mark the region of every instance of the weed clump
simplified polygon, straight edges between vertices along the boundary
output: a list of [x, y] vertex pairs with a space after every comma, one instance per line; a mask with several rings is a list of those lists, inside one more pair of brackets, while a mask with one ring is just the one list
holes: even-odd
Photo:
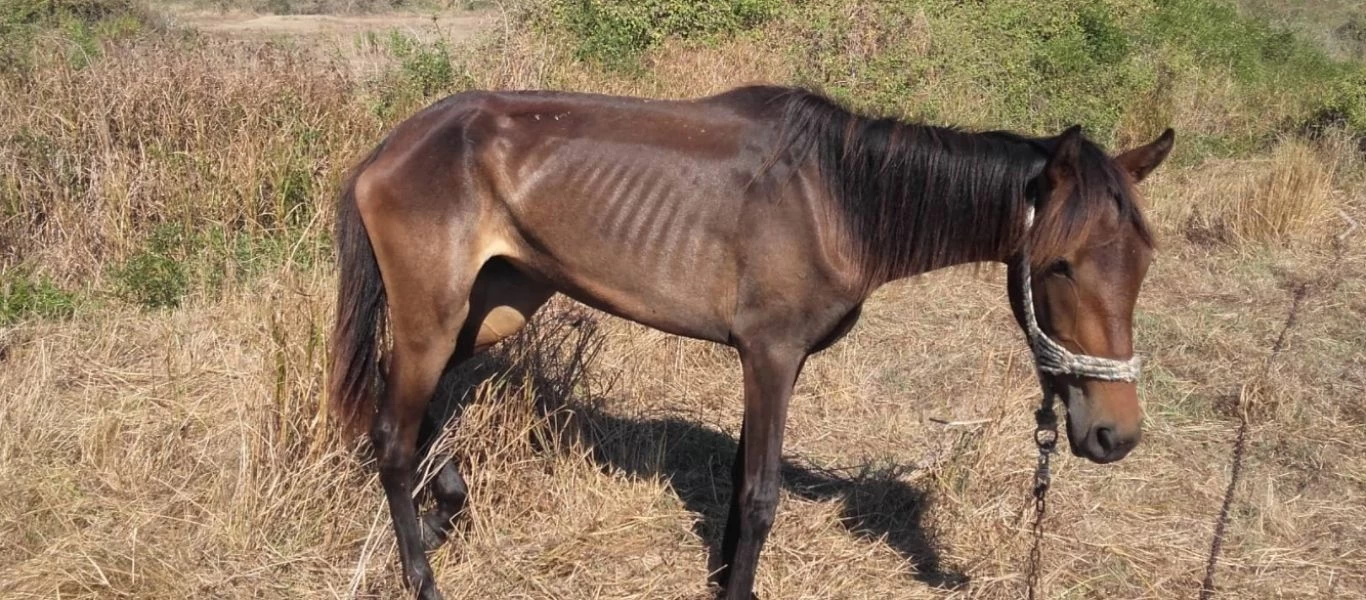
[[186, 242], [183, 230], [174, 226], [164, 225], [157, 228], [144, 249], [134, 254], [115, 271], [115, 280], [119, 296], [126, 301], [148, 308], [169, 308], [178, 306], [189, 289], [189, 279], [184, 265]]
[[389, 122], [404, 117], [411, 111], [443, 95], [473, 85], [473, 79], [465, 65], [456, 60], [451, 47], [444, 39], [438, 38], [432, 41], [425, 41], [399, 30], [391, 30], [385, 34], [369, 32], [363, 35], [367, 46], [381, 48], [395, 59], [395, 67], [380, 74], [369, 86], [376, 92], [370, 104], [370, 111], [382, 121]]
[[26, 271], [18, 271], [4, 275], [0, 280], [0, 325], [7, 325], [29, 317], [52, 319], [68, 318], [75, 312], [79, 299], [75, 292], [62, 288], [46, 277], [38, 276]]
[[0, 6], [0, 75], [32, 72], [41, 58], [35, 43], [43, 32], [56, 32], [63, 43], [63, 54], [66, 61], [73, 68], [83, 68], [102, 53], [101, 40], [127, 38], [154, 27], [156, 20], [146, 8], [133, 0], [13, 0]]
[[567, 30], [576, 41], [574, 49], [576, 58], [595, 61], [611, 68], [626, 69], [637, 65], [641, 54], [670, 37], [685, 39], [711, 39], [752, 28], [779, 13], [780, 3], [776, 0], [552, 0], [550, 13], [553, 26]]

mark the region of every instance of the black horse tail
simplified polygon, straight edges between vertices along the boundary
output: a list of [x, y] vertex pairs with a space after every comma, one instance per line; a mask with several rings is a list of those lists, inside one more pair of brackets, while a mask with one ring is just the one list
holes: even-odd
[[387, 326], [387, 301], [379, 266], [356, 201], [356, 180], [377, 157], [385, 145], [382, 141], [369, 155], [356, 166], [343, 184], [337, 207], [335, 239], [339, 273], [335, 323], [331, 335], [329, 363], [330, 404], [345, 432], [350, 434], [368, 430], [378, 405], [378, 395], [382, 393], [383, 377], [380, 366], [380, 344]]

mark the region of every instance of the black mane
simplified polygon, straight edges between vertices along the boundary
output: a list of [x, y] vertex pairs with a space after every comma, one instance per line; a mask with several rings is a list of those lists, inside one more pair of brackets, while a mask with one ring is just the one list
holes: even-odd
[[[855, 114], [820, 94], [790, 87], [782, 92], [782, 146], [797, 155], [816, 162], [853, 240], [857, 261], [870, 281], [884, 281], [960, 263], [1002, 260], [1025, 244], [1025, 212], [1057, 139], [1025, 137], [1001, 131], [976, 133]], [[1151, 245], [1151, 237], [1135, 203], [1132, 187], [1100, 147], [1083, 138], [1074, 195], [1060, 206], [1040, 206], [1029, 241], [1032, 262], [1043, 264], [1081, 245], [1100, 220], [1113, 218], [1115, 204], [1099, 201], [1102, 191], [1117, 202], [1119, 218], [1133, 221], [1141, 237]]]

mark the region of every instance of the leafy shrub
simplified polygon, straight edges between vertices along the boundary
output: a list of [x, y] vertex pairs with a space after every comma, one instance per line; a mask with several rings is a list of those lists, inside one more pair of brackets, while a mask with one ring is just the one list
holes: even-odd
[[98, 40], [123, 38], [136, 34], [152, 21], [150, 14], [134, 0], [10, 0], [0, 5], [0, 74], [32, 68], [34, 57], [34, 42], [40, 32], [54, 30], [67, 42], [66, 59], [73, 68], [84, 67], [102, 52]]
[[814, 0], [786, 10], [781, 34], [788, 41], [800, 80], [866, 110], [976, 127], [1007, 128], [1048, 135], [1076, 122], [1107, 144], [1124, 135], [1148, 135], [1172, 123], [1174, 92], [1193, 88], [1215, 90], [1200, 106], [1182, 106], [1182, 110], [1210, 110], [1210, 131], [1193, 133], [1220, 139], [1187, 139], [1182, 148], [1200, 147], [1218, 154], [1242, 154], [1269, 145], [1278, 133], [1320, 111], [1350, 123], [1359, 105], [1355, 83], [1366, 66], [1331, 59], [1315, 46], [1219, 0], [995, 0], [991, 2], [959, 2], [952, 0], [867, 0], [850, 5], [834, 0]]
[[131, 0], [10, 0], [0, 14], [0, 25], [11, 27], [30, 25], [54, 24], [69, 19], [73, 19], [91, 25], [139, 11], [140, 7]]
[[175, 225], [163, 224], [154, 231], [145, 248], [132, 256], [114, 272], [114, 276], [119, 296], [126, 301], [149, 308], [177, 307], [189, 290], [189, 280], [184, 261], [186, 257], [186, 235], [182, 228]]
[[634, 65], [642, 52], [671, 36], [683, 39], [706, 39], [714, 36], [730, 34], [753, 27], [777, 13], [779, 0], [552, 0], [552, 14], [557, 24], [567, 29], [577, 42], [574, 54], [581, 59], [594, 60], [610, 67], [624, 68]]
[[411, 44], [405, 51], [398, 54], [402, 60], [401, 67], [410, 84], [423, 96], [430, 96], [434, 93], [448, 89], [455, 81], [455, 69], [451, 61], [449, 49], [442, 39], [432, 44]]
[[75, 311], [78, 300], [76, 293], [62, 289], [46, 278], [36, 277], [22, 270], [4, 275], [0, 280], [0, 325], [12, 323], [27, 317], [35, 317], [53, 319], [70, 317]]
[[1359, 138], [1366, 140], [1366, 68], [1352, 77], [1346, 77], [1336, 82], [1320, 104], [1310, 115], [1305, 123], [1305, 127], [1311, 135], [1320, 133], [1325, 129], [1335, 128], [1346, 129]]
[[208, 224], [192, 227], [177, 223], [162, 223], [153, 230], [141, 249], [112, 270], [114, 292], [121, 300], [150, 309], [176, 307], [192, 292], [208, 298], [217, 297], [239, 285], [252, 281], [270, 269], [289, 263], [292, 267], [308, 269], [319, 263], [331, 250], [329, 236], [316, 233], [306, 238], [304, 229], [282, 227], [268, 231], [234, 230], [219, 224]]
[[175, 308], [190, 290], [190, 280], [183, 263], [183, 235], [177, 226], [160, 226], [154, 233], [147, 247], [130, 258], [115, 271], [115, 280], [119, 297], [148, 309]]
[[[1073, 123], [1085, 124], [1093, 133], [1113, 131], [1126, 108], [1142, 90], [1152, 86], [1157, 74], [1151, 62], [1143, 60], [1144, 40], [1135, 34], [1135, 21], [1141, 14], [1139, 3], [1060, 0], [1043, 5], [1027, 0], [1005, 0], [989, 3], [962, 3], [943, 0], [920, 2], [886, 0], [866, 3], [859, 21], [848, 25], [844, 7], [834, 2], [814, 4], [794, 20], [798, 27], [813, 26], [813, 36], [795, 36], [817, 42], [804, 49], [798, 73], [806, 81], [867, 110], [915, 115], [930, 120], [956, 120], [972, 114], [971, 126], [1008, 127], [1038, 132], [1055, 131]], [[845, 48], [872, 48], [868, 51], [848, 52]]]
[[451, 49], [444, 39], [439, 37], [434, 41], [424, 41], [399, 30], [391, 30], [385, 36], [371, 32], [364, 35], [367, 44], [385, 49], [398, 60], [398, 70], [382, 74], [372, 85], [377, 93], [370, 110], [384, 122], [405, 116], [414, 108], [425, 104], [435, 97], [469, 85], [471, 81], [469, 73], [453, 59]]
[[1203, 64], [1212, 69], [1226, 68], [1243, 84], [1289, 83], [1287, 79], [1320, 79], [1332, 77], [1341, 66], [1330, 61], [1323, 52], [1296, 38], [1292, 32], [1274, 27], [1266, 20], [1243, 16], [1231, 5], [1215, 0], [1157, 0], [1157, 8], [1147, 20], [1145, 30], [1154, 42], [1193, 55]]

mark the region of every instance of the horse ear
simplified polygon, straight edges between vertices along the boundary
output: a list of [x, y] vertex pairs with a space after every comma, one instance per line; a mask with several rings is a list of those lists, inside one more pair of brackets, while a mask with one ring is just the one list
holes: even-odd
[[1045, 169], [1045, 173], [1050, 183], [1055, 187], [1066, 181], [1074, 180], [1078, 174], [1082, 139], [1082, 130], [1080, 125], [1072, 125], [1057, 137], [1052, 154]]
[[1165, 160], [1173, 146], [1174, 138], [1174, 131], [1168, 127], [1154, 142], [1129, 150], [1114, 158], [1117, 163], [1130, 173], [1135, 182], [1141, 181]]

